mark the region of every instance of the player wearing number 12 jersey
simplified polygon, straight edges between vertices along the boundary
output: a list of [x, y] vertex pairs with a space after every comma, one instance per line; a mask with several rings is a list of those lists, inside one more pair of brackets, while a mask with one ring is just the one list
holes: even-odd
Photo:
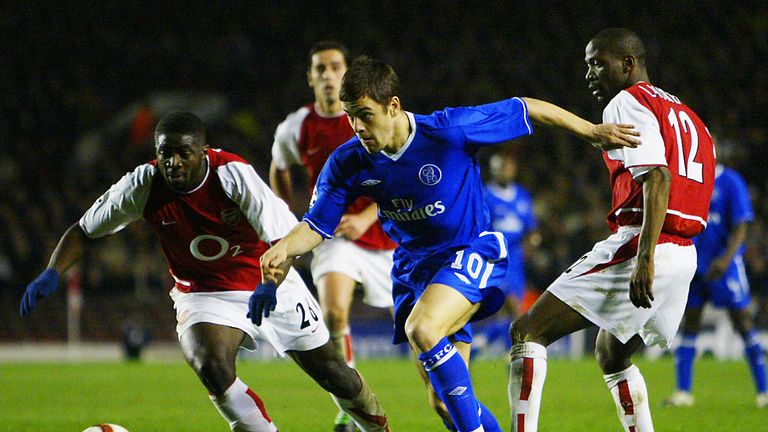
[[607, 222], [615, 234], [601, 242], [563, 273], [548, 289], [526, 315], [514, 323], [511, 330], [513, 343], [509, 393], [514, 431], [536, 431], [542, 389], [546, 371], [546, 346], [565, 335], [594, 324], [600, 328], [596, 346], [597, 358], [615, 402], [621, 423], [626, 431], [645, 432], [653, 430], [645, 382], [637, 367], [631, 363], [631, 356], [642, 344], [667, 346], [676, 332], [684, 310], [690, 282], [696, 269], [696, 251], [691, 238], [703, 230], [707, 221], [709, 203], [714, 184], [715, 162], [713, 142], [706, 127], [696, 114], [675, 96], [650, 84], [645, 65], [645, 50], [639, 37], [628, 29], [606, 29], [597, 34], [586, 47], [587, 80], [594, 97], [607, 104], [602, 120], [635, 124], [641, 134], [641, 146], [631, 149], [612, 149], [603, 154], [613, 190], [613, 203]]
[[93, 239], [118, 232], [131, 222], [144, 218], [158, 237], [175, 282], [171, 295], [177, 315], [177, 330], [183, 354], [209, 392], [211, 401], [233, 430], [248, 432], [277, 432], [260, 398], [236, 376], [235, 361], [239, 347], [253, 350], [263, 343], [269, 344], [281, 355], [289, 355], [317, 382], [333, 395], [338, 405], [366, 431], [388, 431], [387, 420], [377, 400], [361, 376], [337, 354], [319, 314], [320, 309], [297, 273], [285, 264], [286, 276], [276, 293], [272, 292], [271, 314], [254, 310], [254, 299], [264, 302], [269, 293], [262, 281], [258, 260], [268, 246], [287, 233], [297, 222], [284, 203], [276, 197], [246, 161], [236, 155], [207, 147], [202, 121], [191, 113], [171, 113], [161, 119], [155, 131], [156, 160], [139, 166], [116, 183], [92, 205], [79, 222], [66, 231], [52, 257], [47, 269], [29, 285], [22, 300], [22, 316], [30, 314], [37, 299], [55, 291], [59, 277], [81, 256], [85, 245]]

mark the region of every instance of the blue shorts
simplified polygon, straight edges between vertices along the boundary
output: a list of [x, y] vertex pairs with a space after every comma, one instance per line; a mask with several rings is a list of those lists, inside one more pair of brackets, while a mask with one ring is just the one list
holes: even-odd
[[[470, 322], [486, 318], [500, 309], [506, 296], [504, 280], [509, 264], [505, 238], [498, 233], [483, 233], [470, 244], [423, 257], [415, 257], [399, 248], [395, 251], [392, 274], [394, 307], [395, 311], [393, 344], [398, 344], [407, 341], [404, 325], [414, 306], [428, 285], [435, 283], [447, 285], [453, 288], [474, 304], [481, 302], [480, 308], [471, 319]], [[471, 327], [469, 323], [450, 337], [453, 341], [472, 343]]]
[[719, 279], [712, 281], [704, 280], [704, 275], [696, 273], [691, 283], [687, 304], [686, 308], [702, 308], [707, 301], [711, 301], [714, 306], [734, 310], [740, 310], [746, 308], [750, 303], [749, 284], [746, 275], [743, 259], [741, 256], [735, 258], [723, 276]]

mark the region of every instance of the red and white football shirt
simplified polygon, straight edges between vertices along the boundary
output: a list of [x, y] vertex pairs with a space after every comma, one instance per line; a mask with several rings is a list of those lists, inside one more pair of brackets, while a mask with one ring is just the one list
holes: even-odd
[[185, 193], [175, 192], [168, 188], [154, 161], [140, 166], [128, 173], [99, 198], [80, 220], [80, 226], [88, 237], [94, 238], [116, 233], [135, 220], [145, 219], [158, 236], [177, 287], [180, 292], [252, 291], [261, 280], [259, 260], [270, 244], [285, 236], [298, 222], [288, 208], [259, 177], [251, 165], [237, 155], [216, 149], [207, 151], [208, 170], [202, 183], [192, 191]]
[[[277, 168], [284, 170], [289, 168], [292, 164], [300, 164], [306, 168], [308, 174], [310, 191], [314, 189], [318, 177], [323, 166], [333, 150], [353, 137], [354, 133], [350, 125], [346, 114], [342, 112], [334, 116], [326, 117], [317, 112], [314, 103], [304, 106], [289, 115], [277, 128], [272, 149], [272, 157]], [[382, 250], [394, 249], [396, 245], [383, 231], [378, 220], [354, 243], [367, 249]], [[357, 214], [370, 206], [373, 202], [369, 197], [358, 197], [346, 211], [351, 214]]]
[[714, 186], [715, 154], [713, 142], [708, 130], [700, 118], [675, 96], [644, 82], [640, 82], [614, 96], [603, 112], [603, 122], [634, 124], [643, 144], [636, 148], [622, 148], [604, 152], [604, 159], [609, 171], [613, 194], [612, 209], [607, 218], [610, 228], [615, 232], [619, 226], [642, 225], [643, 200], [642, 184], [632, 181], [656, 166], [667, 166], [672, 176], [669, 197], [669, 204], [662, 231], [667, 234], [689, 239], [703, 230], [706, 225], [710, 200]]

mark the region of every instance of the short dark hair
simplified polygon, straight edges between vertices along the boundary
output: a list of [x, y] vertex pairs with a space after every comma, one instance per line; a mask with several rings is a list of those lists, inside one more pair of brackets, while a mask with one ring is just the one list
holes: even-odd
[[179, 135], [189, 134], [195, 136], [195, 141], [204, 145], [206, 134], [202, 120], [194, 114], [189, 112], [172, 112], [162, 117], [155, 128], [155, 138], [162, 134], [181, 134]]
[[382, 61], [365, 56], [361, 56], [354, 60], [343, 77], [340, 92], [340, 100], [344, 102], [354, 102], [365, 96], [369, 97], [378, 103], [384, 105], [388, 104], [390, 100], [393, 96], [398, 96], [400, 92], [400, 84], [399, 79], [393, 68]]
[[626, 55], [631, 55], [636, 58], [640, 65], [645, 65], [646, 51], [644, 44], [638, 34], [632, 30], [627, 28], [606, 28], [597, 33], [591, 40], [597, 43], [602, 43], [604, 47], [614, 55], [618, 57], [622, 57]]
[[350, 56], [349, 51], [346, 46], [341, 43], [337, 41], [331, 40], [323, 40], [315, 43], [310, 49], [308, 54], [307, 69], [311, 69], [312, 65], [312, 59], [313, 55], [319, 52], [329, 50], [338, 50], [343, 56], [346, 65], [348, 65]]

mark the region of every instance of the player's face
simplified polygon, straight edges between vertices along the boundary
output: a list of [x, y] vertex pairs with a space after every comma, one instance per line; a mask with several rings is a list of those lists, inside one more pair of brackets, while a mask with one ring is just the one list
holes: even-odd
[[391, 98], [390, 103], [386, 105], [380, 104], [367, 96], [351, 103], [342, 102], [342, 108], [347, 113], [350, 124], [361, 143], [369, 153], [376, 153], [388, 147], [392, 147], [394, 143], [395, 121], [397, 111], [399, 107], [399, 100], [396, 96]]
[[201, 183], [207, 170], [205, 155], [206, 146], [195, 141], [194, 135], [188, 134], [159, 134], [156, 139], [156, 155], [160, 172], [166, 182], [171, 189], [181, 192], [191, 191]]
[[347, 66], [343, 55], [339, 50], [333, 49], [320, 51], [312, 55], [310, 70], [307, 75], [309, 86], [313, 88], [316, 100], [325, 102], [332, 104], [338, 101], [342, 78], [347, 69]]
[[626, 87], [629, 75], [629, 71], [624, 67], [623, 60], [612, 54], [599, 43], [595, 43], [595, 41], [590, 41], [585, 50], [585, 61], [587, 65], [587, 72], [585, 77], [592, 95], [599, 101], [606, 104], [617, 94]]
[[517, 169], [516, 161], [512, 158], [500, 156], [493, 156], [490, 161], [490, 167], [491, 175], [494, 181], [500, 184], [505, 185], [512, 183], [516, 177]]

